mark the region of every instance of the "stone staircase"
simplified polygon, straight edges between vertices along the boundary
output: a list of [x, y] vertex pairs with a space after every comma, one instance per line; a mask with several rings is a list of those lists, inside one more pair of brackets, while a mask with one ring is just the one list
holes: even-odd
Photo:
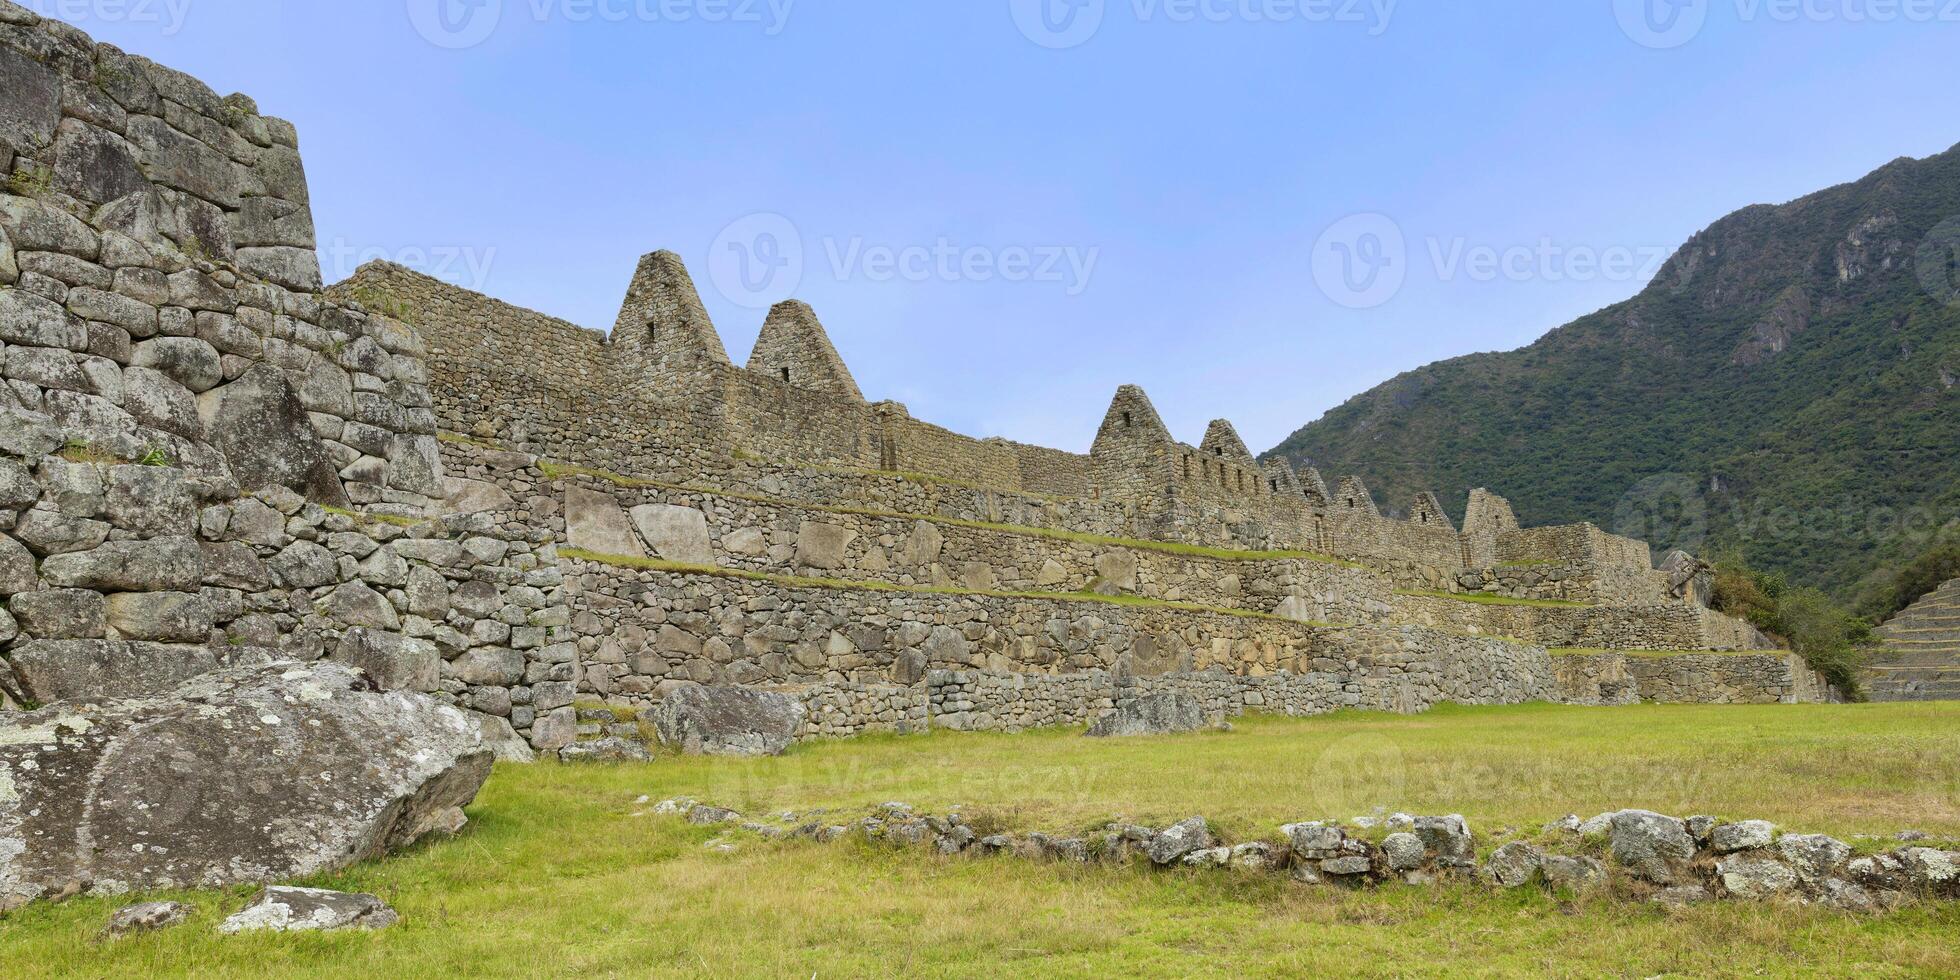
[[1884, 646], [1871, 657], [1865, 676], [1867, 691], [1873, 701], [1911, 701], [1960, 700], [1960, 579], [1948, 582], [1876, 630]]

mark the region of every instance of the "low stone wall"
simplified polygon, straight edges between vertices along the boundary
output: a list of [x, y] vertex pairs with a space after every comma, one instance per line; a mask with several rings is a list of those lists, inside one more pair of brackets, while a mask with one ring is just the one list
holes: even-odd
[[1552, 659], [1557, 680], [1558, 700], [1566, 704], [1601, 706], [1637, 704], [1640, 699], [1639, 686], [1626, 669], [1627, 655], [1617, 653], [1580, 655], [1555, 655]]
[[1543, 650], [1502, 640], [1452, 635], [1420, 627], [1320, 628], [1264, 617], [1163, 606], [992, 595], [797, 587], [732, 577], [675, 573], [563, 558], [586, 691], [640, 705], [656, 700], [664, 685], [685, 683], [913, 685], [935, 670], [1041, 675], [1106, 671], [1141, 676], [1212, 671], [1244, 676], [1325, 673], [1380, 680], [1401, 691], [1383, 703], [1425, 706], [1445, 700], [1493, 704], [1545, 698], [1553, 685], [1550, 662]]
[[1770, 648], [1768, 641], [1742, 621], [1698, 606], [1675, 602], [1650, 605], [1552, 606], [1492, 604], [1430, 595], [1396, 595], [1394, 619], [1480, 635], [1508, 636], [1554, 648], [1629, 650], [1749, 650]]
[[669, 487], [625, 486], [593, 476], [573, 476], [563, 484], [610, 496], [633, 517], [648, 552], [670, 560], [773, 573], [914, 585], [958, 586], [972, 589], [1072, 593], [1100, 587], [1151, 598], [1282, 614], [1300, 620], [1345, 624], [1381, 622], [1390, 611], [1391, 593], [1385, 578], [1362, 568], [1312, 559], [1247, 560], [1180, 555], [1157, 550], [977, 527], [938, 519], [799, 506], [790, 502]]
[[1690, 654], [1664, 657], [1626, 656], [1625, 669], [1636, 683], [1641, 699], [1661, 703], [1731, 704], [1819, 703], [1840, 700], [1827, 681], [1795, 655], [1766, 655]]

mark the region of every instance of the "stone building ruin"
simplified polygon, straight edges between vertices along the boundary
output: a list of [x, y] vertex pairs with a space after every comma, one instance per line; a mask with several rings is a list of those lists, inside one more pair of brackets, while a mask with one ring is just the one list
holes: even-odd
[[686, 685], [740, 685], [790, 693], [808, 708], [803, 737], [937, 728], [1010, 730], [1092, 720], [1123, 700], [1162, 690], [1193, 694], [1214, 711], [1421, 710], [1438, 703], [1821, 700], [1832, 695], [1821, 679], [1748, 627], [1674, 591], [1645, 545], [1586, 525], [1527, 529], [1498, 494], [1473, 491], [1460, 529], [1432, 493], [1387, 517], [1361, 480], [1260, 462], [1222, 419], [1192, 445], [1173, 436], [1141, 388], [1118, 388], [1087, 455], [951, 432], [864, 394], [808, 304], [773, 308], [744, 367], [731, 360], [679, 256], [657, 251], [638, 263], [610, 334], [587, 329], [380, 262], [331, 287], [322, 284], [297, 131], [253, 104], [0, 0], [0, 698], [0, 708], [165, 693], [194, 677], [256, 657], [346, 661], [386, 688], [425, 691], [551, 752], [614, 732], [605, 719], [654, 705]]

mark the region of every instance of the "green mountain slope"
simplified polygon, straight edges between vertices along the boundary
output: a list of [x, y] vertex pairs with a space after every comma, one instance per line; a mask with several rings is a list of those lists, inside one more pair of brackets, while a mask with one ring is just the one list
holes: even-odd
[[1432, 488], [1458, 509], [1470, 487], [1487, 486], [1510, 497], [1528, 524], [1584, 521], [1699, 553], [1736, 549], [1752, 563], [1849, 597], [1928, 545], [1935, 530], [1960, 526], [1960, 302], [1944, 284], [1960, 282], [1960, 154], [1960, 147], [1924, 160], [1898, 160], [1860, 180], [1780, 206], [1750, 206], [1691, 238], [1640, 296], [1568, 324], [1520, 351], [1462, 357], [1409, 372], [1352, 400], [1297, 432], [1269, 454], [1334, 475], [1358, 472], [1391, 509]]

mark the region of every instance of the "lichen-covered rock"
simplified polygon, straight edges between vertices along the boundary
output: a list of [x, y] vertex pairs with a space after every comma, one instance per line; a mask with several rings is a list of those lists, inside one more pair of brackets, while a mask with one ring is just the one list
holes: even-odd
[[1615, 860], [1646, 880], [1663, 885], [1672, 885], [1677, 882], [1679, 866], [1692, 859], [1696, 850], [1684, 821], [1648, 811], [1626, 810], [1613, 814], [1611, 820], [1611, 849]]
[[1133, 737], [1185, 733], [1199, 730], [1207, 727], [1207, 718], [1203, 706], [1196, 698], [1184, 694], [1167, 693], [1144, 696], [1121, 705], [1095, 722], [1085, 734], [1090, 737]]
[[1475, 849], [1474, 839], [1466, 819], [1461, 814], [1436, 817], [1419, 817], [1415, 819], [1412, 830], [1430, 852], [1435, 854], [1437, 863], [1443, 867], [1465, 869], [1474, 867]]
[[1607, 874], [1605, 866], [1596, 858], [1553, 855], [1544, 858], [1540, 868], [1546, 883], [1550, 888], [1583, 891], [1597, 887], [1605, 883]]
[[1517, 888], [1529, 883], [1543, 865], [1545, 856], [1539, 848], [1525, 842], [1512, 842], [1499, 847], [1492, 855], [1484, 870], [1485, 877], [1492, 883], [1504, 888]]
[[228, 935], [254, 931], [293, 932], [336, 931], [350, 929], [372, 930], [391, 926], [399, 920], [397, 913], [376, 896], [369, 894], [351, 894], [318, 889], [286, 887], [268, 887], [260, 892], [244, 909], [225, 920], [219, 927], [220, 932]]
[[588, 741], [576, 742], [559, 750], [558, 757], [562, 762], [646, 762], [652, 759], [644, 744], [621, 737], [609, 736]]
[[196, 679], [160, 697], [52, 707], [0, 717], [0, 907], [15, 906], [73, 888], [109, 895], [154, 888], [224, 887], [322, 873], [410, 845], [431, 832], [454, 832], [493, 764], [478, 724], [463, 712], [418, 694], [375, 692], [360, 674], [344, 665], [280, 663], [227, 670]]
[[1292, 853], [1303, 860], [1319, 860], [1339, 856], [1347, 839], [1346, 833], [1341, 827], [1318, 822], [1304, 822], [1282, 826], [1281, 831], [1287, 836]]
[[1774, 826], [1767, 821], [1751, 820], [1717, 826], [1712, 832], [1711, 844], [1716, 853], [1725, 854], [1768, 847], [1771, 843], [1774, 835]]
[[1177, 863], [1191, 853], [1213, 846], [1215, 840], [1204, 817], [1193, 817], [1156, 833], [1144, 844], [1144, 852], [1153, 863], [1159, 866], [1167, 866]]
[[157, 931], [180, 924], [188, 919], [194, 910], [190, 905], [174, 902], [163, 901], [141, 903], [118, 910], [103, 931], [104, 937], [118, 937], [140, 933]]
[[294, 388], [279, 369], [263, 361], [246, 370], [239, 378], [198, 396], [198, 411], [206, 420], [209, 437], [228, 462], [240, 486], [248, 490], [283, 486], [323, 505], [350, 507], [346, 492]]
[[1781, 862], [1761, 859], [1733, 858], [1719, 862], [1716, 871], [1719, 880], [1728, 893], [1739, 898], [1756, 899], [1775, 897], [1795, 890], [1800, 883], [1797, 873]]
[[1421, 839], [1411, 832], [1402, 831], [1389, 834], [1382, 842], [1382, 850], [1388, 862], [1390, 870], [1399, 872], [1412, 871], [1421, 868], [1426, 860], [1426, 850]]
[[1805, 883], [1816, 883], [1833, 876], [1851, 856], [1853, 850], [1848, 844], [1826, 835], [1808, 835], [1786, 834], [1777, 843], [1777, 852]]
[[692, 687], [674, 689], [650, 715], [662, 744], [687, 754], [750, 757], [781, 755], [792, 744], [808, 712], [801, 700], [784, 694], [739, 687]]

